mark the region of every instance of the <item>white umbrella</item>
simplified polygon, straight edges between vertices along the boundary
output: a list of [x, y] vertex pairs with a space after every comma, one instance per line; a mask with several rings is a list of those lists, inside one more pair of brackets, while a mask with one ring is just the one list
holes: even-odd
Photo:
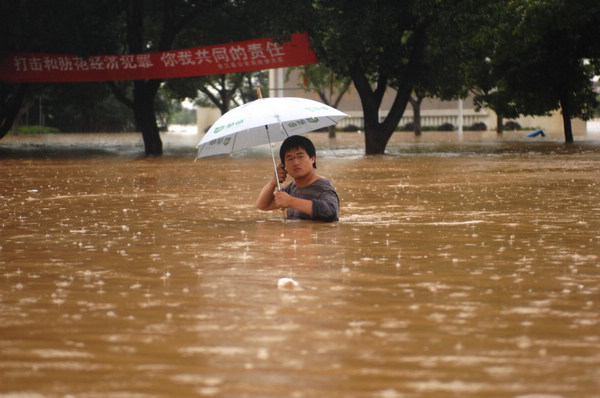
[[197, 158], [223, 154], [229, 154], [246, 148], [269, 143], [276, 175], [276, 163], [271, 143], [283, 140], [290, 136], [304, 133], [333, 125], [348, 115], [334, 108], [319, 102], [303, 98], [287, 97], [277, 97], [275, 98], [261, 98], [235, 108], [221, 116], [207, 132], [198, 145], [198, 153]]

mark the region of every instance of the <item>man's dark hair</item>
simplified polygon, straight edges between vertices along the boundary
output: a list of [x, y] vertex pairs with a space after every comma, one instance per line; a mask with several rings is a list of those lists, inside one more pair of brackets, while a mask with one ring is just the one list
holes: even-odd
[[313, 164], [313, 168], [316, 168], [316, 150], [311, 140], [303, 136], [299, 135], [293, 135], [285, 139], [280, 148], [280, 158], [282, 163], [285, 164], [285, 154], [290, 150], [300, 148], [304, 149], [307, 153], [309, 157], [315, 157], [315, 160]]

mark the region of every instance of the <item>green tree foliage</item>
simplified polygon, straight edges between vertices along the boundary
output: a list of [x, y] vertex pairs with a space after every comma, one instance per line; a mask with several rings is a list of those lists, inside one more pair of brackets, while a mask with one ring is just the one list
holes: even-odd
[[[3, 87], [27, 87], [26, 94], [21, 102], [12, 127], [8, 126], [13, 132], [19, 128], [21, 122], [38, 123], [39, 115], [39, 101], [43, 103], [42, 109], [45, 124], [52, 126], [63, 132], [106, 132], [135, 131], [135, 123], [131, 111], [114, 97], [106, 84], [102, 83], [64, 83], [15, 85], [4, 84]], [[4, 97], [0, 93], [0, 98]]]
[[250, 73], [245, 73], [244, 76], [243, 82], [239, 90], [242, 103], [246, 103], [257, 99], [258, 97], [257, 89], [260, 88], [263, 97], [268, 97], [269, 77], [268, 71], [257, 71]]
[[[205, 2], [180, 0], [169, 1], [165, 0], [146, 1], [142, 0], [121, 0], [124, 7], [124, 22], [120, 30], [122, 37], [114, 43], [121, 45], [123, 53], [132, 54], [169, 50], [173, 48], [176, 38], [185, 27], [196, 22], [203, 12], [219, 5], [219, 0]], [[153, 156], [162, 155], [162, 144], [157, 123], [156, 96], [163, 82], [160, 78], [150, 80], [137, 80], [130, 83], [113, 83], [111, 87], [116, 97], [126, 105], [132, 109], [137, 126], [142, 133], [146, 155]], [[132, 92], [130, 97], [127, 92]]]
[[[228, 74], [180, 79], [171, 79], [167, 81], [165, 85], [169, 92], [171, 97], [181, 101], [186, 100], [191, 100], [197, 105], [203, 107], [217, 107], [223, 114], [234, 107], [253, 100], [257, 98], [256, 88], [264, 89], [268, 87], [268, 73], [264, 71]], [[268, 90], [263, 90], [266, 94]]]
[[294, 71], [298, 71], [300, 80], [298, 83], [298, 87], [308, 91], [317, 93], [321, 101], [330, 106], [337, 107], [344, 95], [349, 89], [351, 84], [351, 80], [349, 76], [341, 76], [337, 74], [331, 69], [322, 64], [307, 65], [306, 66], [290, 68], [286, 77], [288, 80]]
[[190, 125], [196, 125], [196, 110], [183, 107], [180, 101], [173, 101], [171, 109], [171, 113], [169, 119], [169, 124]]
[[429, 10], [423, 11], [427, 18], [427, 42], [418, 77], [413, 84], [413, 92], [409, 100], [412, 106], [414, 115], [414, 129], [415, 135], [421, 135], [420, 108], [422, 101], [426, 98], [438, 98], [442, 100], [449, 100], [466, 97], [469, 89], [465, 65], [465, 60], [474, 59], [474, 50], [465, 39], [469, 37], [483, 25], [487, 25], [489, 21], [482, 17], [482, 6], [486, 1], [472, 1], [438, 2]]
[[[0, 55], [10, 51], [73, 53], [84, 57], [93, 54], [133, 54], [207, 45], [248, 38], [249, 30], [254, 29], [250, 22], [243, 24], [243, 8], [228, 0], [99, 0], [92, 2], [69, 0], [58, 2], [47, 0], [8, 0], [0, 4], [0, 23], [4, 39]], [[109, 83], [116, 98], [132, 110], [137, 129], [143, 133], [146, 155], [161, 155], [162, 149], [157, 120], [164, 122], [166, 111], [156, 108], [164, 103], [159, 94], [164, 81], [156, 79]], [[0, 106], [0, 137], [8, 131], [14, 119], [27, 100], [26, 95], [30, 85], [1, 83], [0, 88], [2, 99]], [[42, 90], [53, 90], [47, 85], [40, 85]], [[38, 97], [43, 93], [35, 92], [31, 97]]]
[[196, 100], [197, 104], [207, 106], [205, 105], [218, 107], [222, 114], [226, 113], [233, 105], [239, 105], [236, 100], [236, 96], [242, 85], [244, 80], [244, 73], [237, 73], [239, 74], [221, 75], [202, 79], [205, 83], [198, 86], [200, 95]]
[[[405, 2], [373, 1], [340, 1], [315, 2], [312, 14], [317, 23], [307, 27], [313, 39], [313, 45], [320, 61], [334, 70], [337, 74], [350, 76], [361, 100], [364, 116], [365, 138], [365, 150], [367, 154], [383, 154], [388, 141], [402, 117], [423, 61], [426, 42], [426, 23], [412, 1]], [[379, 115], [383, 97], [389, 87], [395, 89], [395, 97], [386, 117], [380, 121]]]
[[481, 55], [471, 66], [473, 86], [480, 90], [476, 99], [482, 105], [492, 107], [498, 114], [513, 117], [517, 114], [534, 115], [544, 115], [561, 108], [566, 142], [573, 141], [571, 118], [578, 117], [588, 120], [598, 103], [591, 85], [592, 78], [600, 72], [600, 3], [594, 0], [507, 0], [493, 3], [488, 9], [489, 15], [501, 23], [493, 27], [483, 27], [475, 37], [480, 43]]
[[[260, 6], [252, 2], [237, 1], [233, 2], [223, 1], [221, 5], [205, 9], [202, 15], [197, 18], [196, 23], [191, 24], [181, 31], [174, 45], [178, 48], [185, 48], [239, 41], [262, 37], [266, 35], [265, 31], [261, 27], [265, 17]], [[189, 99], [201, 106], [216, 107], [223, 113], [234, 107], [257, 98], [256, 88], [262, 88], [263, 94], [267, 94], [268, 80], [268, 73], [263, 71], [257, 71], [222, 75], [193, 77], [182, 79], [171, 79], [166, 81], [166, 87], [172, 97], [179, 100]]]
[[497, 133], [503, 133], [503, 118], [517, 118], [523, 111], [510, 94], [505, 84], [501, 69], [497, 68], [493, 64], [504, 50], [501, 40], [512, 36], [513, 25], [509, 22], [515, 19], [504, 1], [487, 3], [482, 9], [482, 15], [488, 20], [498, 21], [492, 25], [482, 20], [473, 34], [465, 40], [465, 46], [471, 49], [470, 57], [464, 59], [464, 63], [467, 75], [469, 76], [467, 85], [474, 96], [474, 102], [477, 109], [486, 108], [494, 110], [497, 115]]
[[[76, 0], [66, 0], [58, 2], [50, 0], [5, 0], [0, 3], [0, 38], [1, 36], [0, 58], [13, 51], [61, 53], [73, 53], [84, 57], [93, 54], [111, 53], [117, 50], [109, 45], [114, 31], [113, 24], [119, 12], [119, 6], [112, 1], [100, 0], [92, 2], [83, 2]], [[57, 91], [50, 85], [0, 82], [0, 138], [10, 131], [18, 117], [40, 97], [49, 98]]]
[[94, 83], [74, 84], [67, 83], [47, 85], [44, 97], [45, 110], [48, 116], [47, 124], [57, 128], [64, 132], [110, 132], [135, 131], [135, 122], [131, 113], [125, 106], [114, 98], [107, 85], [103, 83]]
[[[600, 72], [600, 6], [597, 0], [504, 0], [491, 2], [484, 0], [409, 0], [403, 1], [321, 0], [289, 2], [270, 0], [98, 0], [91, 2], [72, 0], [6, 0], [0, 3], [0, 57], [10, 51], [73, 53], [80, 55], [141, 53], [207, 45], [257, 37], [280, 36], [299, 31], [307, 31], [321, 64], [329, 68], [339, 77], [350, 77], [361, 99], [365, 123], [365, 152], [371, 154], [384, 153], [386, 145], [402, 116], [412, 93], [448, 99], [463, 96], [468, 88], [476, 90], [480, 105], [493, 107], [499, 115], [510, 116], [518, 114], [539, 115], [561, 108], [564, 117], [566, 142], [572, 140], [570, 117], [589, 117], [598, 102], [591, 91], [590, 78]], [[157, 123], [157, 100], [164, 82], [159, 80], [111, 83], [115, 96], [132, 109], [137, 128], [142, 130], [147, 155], [160, 155], [162, 148]], [[191, 98], [204, 90], [204, 97], [224, 110], [240, 101], [252, 100], [258, 79], [246, 75], [190, 79], [183, 84], [166, 85], [172, 97]], [[52, 93], [52, 88], [42, 85], [0, 83], [0, 138], [9, 130], [12, 122], [29, 99]], [[380, 119], [383, 96], [390, 88], [395, 95], [386, 117]], [[89, 98], [102, 102], [104, 98], [100, 89]]]
[[[125, 53], [140, 53], [201, 46], [246, 39], [254, 32], [254, 27], [245, 14], [245, 8], [235, 2], [224, 0], [122, 0], [125, 5], [125, 20], [126, 26], [124, 48]], [[146, 155], [162, 155], [162, 146], [156, 121], [155, 97], [164, 80], [138, 80], [133, 82], [132, 97], [127, 96], [121, 85], [113, 84], [113, 90], [116, 96], [133, 110], [138, 127], [143, 133]], [[189, 93], [193, 88], [202, 91], [207, 83], [207, 79], [200, 78], [186, 82], [191, 87], [183, 88], [181, 84], [172, 84], [168, 91], [179, 97], [183, 95], [179, 90]], [[222, 104], [228, 105], [235, 90], [230, 90], [224, 81]]]
[[[447, 63], [451, 57], [459, 58], [461, 54], [450, 53], [458, 46], [448, 46], [452, 38], [460, 37], [464, 29], [456, 29], [460, 22], [470, 22], [470, 17], [458, 21], [454, 18], [476, 11], [476, 1], [455, 1], [451, 4], [437, 0], [412, 0], [397, 2], [382, 0], [363, 1], [357, 0], [317, 0], [309, 3], [302, 2], [282, 5], [275, 1], [267, 7], [275, 15], [289, 15], [293, 18], [278, 19], [274, 17], [270, 20], [281, 31], [305, 30], [309, 32], [312, 45], [321, 63], [330, 68], [339, 76], [350, 76], [362, 102], [365, 132], [365, 150], [367, 154], [384, 154], [386, 145], [401, 119], [411, 94], [415, 88], [422, 87], [434, 95], [457, 96], [464, 90], [464, 76], [454, 73], [434, 82], [429, 79], [442, 73], [444, 64], [432, 65], [433, 60], [442, 60]], [[384, 94], [393, 88], [394, 99], [387, 115], [380, 121], [380, 113]], [[459, 76], [458, 82], [452, 80], [449, 76]], [[427, 66], [431, 66], [431, 73], [425, 73]]]

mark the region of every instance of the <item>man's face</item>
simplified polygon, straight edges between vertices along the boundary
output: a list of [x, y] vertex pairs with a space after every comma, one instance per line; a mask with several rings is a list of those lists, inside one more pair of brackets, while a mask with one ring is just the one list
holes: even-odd
[[301, 148], [293, 148], [286, 152], [284, 158], [284, 164], [289, 175], [295, 179], [304, 177], [308, 175], [313, 172], [314, 157], [309, 157], [305, 149]]

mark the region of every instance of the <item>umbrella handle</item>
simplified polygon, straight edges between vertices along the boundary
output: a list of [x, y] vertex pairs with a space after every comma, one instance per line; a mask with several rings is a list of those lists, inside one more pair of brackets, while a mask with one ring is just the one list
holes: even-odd
[[281, 188], [279, 179], [277, 171], [276, 166], [274, 166], [275, 168], [275, 178], [277, 183], [277, 187], [278, 191], [281, 191]]

